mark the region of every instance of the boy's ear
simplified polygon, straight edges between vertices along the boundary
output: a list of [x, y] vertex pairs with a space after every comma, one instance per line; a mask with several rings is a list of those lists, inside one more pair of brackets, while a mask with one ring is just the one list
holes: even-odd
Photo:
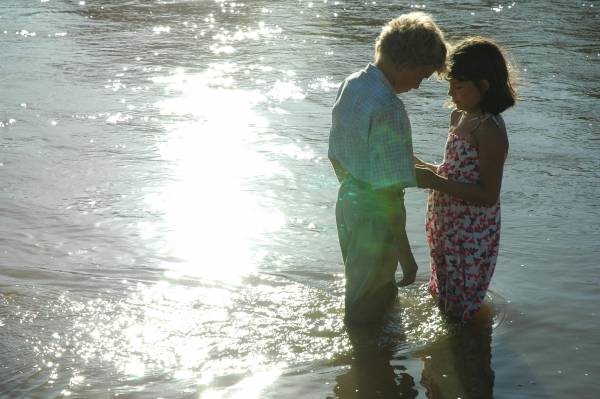
[[489, 81], [484, 79], [485, 80], [481, 80], [477, 81], [477, 85], [480, 90], [484, 93], [488, 90], [490, 86]]

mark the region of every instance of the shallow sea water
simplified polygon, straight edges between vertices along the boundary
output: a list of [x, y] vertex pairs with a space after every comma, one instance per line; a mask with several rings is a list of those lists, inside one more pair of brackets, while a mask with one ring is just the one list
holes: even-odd
[[[3, 0], [0, 10], [0, 88], [0, 398], [74, 397], [79, 398], [391, 398], [595, 398], [600, 395], [598, 330], [600, 211], [598, 184], [600, 161], [600, 19], [598, 2], [452, 2], [276, 1]], [[452, 41], [473, 34], [490, 35], [506, 47], [520, 77], [520, 104], [505, 114], [511, 145], [503, 187], [503, 232], [500, 257], [489, 296], [490, 318], [475, 326], [460, 329], [443, 321], [426, 292], [428, 257], [423, 228], [426, 191], [407, 190], [408, 232], [420, 269], [417, 283], [403, 290], [382, 327], [348, 332], [343, 325], [343, 273], [334, 217], [337, 182], [326, 157], [331, 108], [339, 81], [372, 60], [373, 41], [387, 19], [413, 9], [430, 12]], [[431, 78], [417, 91], [401, 96], [412, 118], [414, 150], [427, 160], [441, 160], [448, 122], [446, 83]]]

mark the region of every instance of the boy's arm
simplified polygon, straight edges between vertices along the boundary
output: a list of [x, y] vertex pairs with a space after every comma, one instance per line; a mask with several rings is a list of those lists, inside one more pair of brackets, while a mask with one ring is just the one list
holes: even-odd
[[347, 170], [343, 167], [339, 161], [333, 158], [329, 158], [339, 182], [341, 183], [348, 173]]
[[405, 228], [406, 224], [406, 211], [403, 202], [401, 202], [401, 213], [397, 221], [396, 227], [399, 239], [398, 246], [399, 244], [399, 260], [403, 273], [403, 277], [401, 281], [396, 284], [401, 287], [412, 284], [415, 280], [418, 267], [412, 252]]

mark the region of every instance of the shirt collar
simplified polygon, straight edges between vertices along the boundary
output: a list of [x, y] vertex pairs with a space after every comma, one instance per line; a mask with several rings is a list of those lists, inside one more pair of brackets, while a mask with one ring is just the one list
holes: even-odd
[[392, 94], [396, 95], [396, 94], [393, 87], [389, 81], [384, 74], [382, 70], [377, 67], [374, 63], [369, 63], [365, 69], [366, 74], [378, 80], [392, 92]]

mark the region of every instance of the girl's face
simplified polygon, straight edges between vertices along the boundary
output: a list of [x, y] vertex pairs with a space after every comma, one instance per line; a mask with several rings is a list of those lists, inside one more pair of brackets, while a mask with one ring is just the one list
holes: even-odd
[[450, 95], [456, 107], [460, 110], [473, 113], [480, 112], [480, 107], [479, 105], [482, 99], [482, 94], [480, 90], [473, 81], [463, 81], [452, 79], [449, 82], [449, 88], [448, 95]]

